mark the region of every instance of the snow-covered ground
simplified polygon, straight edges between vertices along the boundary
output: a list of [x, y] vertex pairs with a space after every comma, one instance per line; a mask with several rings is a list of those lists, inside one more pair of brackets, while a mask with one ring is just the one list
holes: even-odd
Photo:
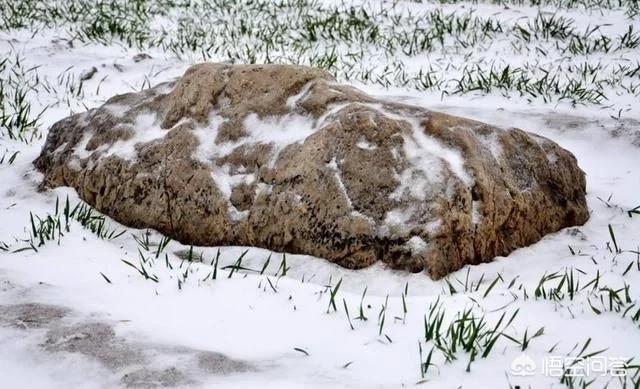
[[[25, 117], [38, 120], [32, 125], [21, 120], [0, 123], [0, 387], [43, 388], [140, 386], [309, 387], [392, 387], [422, 385], [435, 388], [578, 387], [595, 379], [591, 387], [639, 387], [640, 379], [640, 167], [640, 17], [632, 2], [544, 1], [538, 6], [517, 1], [500, 3], [354, 2], [355, 15], [343, 22], [329, 22], [333, 6], [349, 15], [351, 5], [312, 1], [254, 2], [265, 7], [221, 1], [210, 7], [184, 7], [164, 1], [148, 5], [149, 26], [118, 18], [125, 31], [96, 28], [116, 8], [89, 7], [85, 15], [66, 9], [67, 20], [50, 10], [87, 1], [2, 2], [0, 32], [1, 118], [15, 118], [16, 107], [30, 107]], [[130, 229], [109, 220], [109, 230], [127, 231], [113, 239], [102, 238], [74, 219], [49, 241], [28, 243], [39, 217], [62, 215], [67, 197], [72, 207], [80, 201], [70, 188], [38, 191], [41, 176], [31, 165], [41, 148], [50, 125], [69, 114], [98, 106], [115, 94], [138, 90], [180, 76], [189, 65], [204, 60], [222, 61], [231, 59], [237, 62], [298, 62], [327, 68], [340, 78], [374, 94], [504, 126], [514, 126], [548, 137], [574, 153], [586, 174], [590, 220], [586, 225], [551, 234], [538, 243], [486, 264], [466, 267], [440, 281], [379, 266], [357, 271], [344, 270], [321, 259], [241, 247], [227, 247], [219, 248], [186, 247], [172, 241], [159, 250], [160, 234]], [[439, 10], [458, 18], [471, 13], [484, 23], [444, 35], [444, 43], [416, 52], [401, 32], [421, 37], [421, 14]], [[560, 80], [536, 96], [519, 75], [539, 76], [547, 72]], [[477, 84], [479, 72], [461, 79], [465, 65], [497, 71], [490, 82]], [[611, 49], [562, 49], [573, 40], [584, 39], [594, 46], [609, 39]], [[437, 83], [420, 87], [415, 75], [430, 68]], [[490, 36], [478, 33], [488, 20], [500, 23], [502, 31]], [[429, 334], [440, 313], [444, 313], [439, 345]], [[541, 27], [550, 17], [570, 19], [574, 36], [560, 28], [567, 20]], [[270, 47], [257, 29], [271, 26], [275, 40]], [[238, 38], [229, 32], [244, 23], [249, 32]], [[538, 35], [524, 39], [516, 24]], [[149, 31], [139, 44], [125, 39]], [[307, 7], [316, 25], [299, 16]], [[23, 127], [23, 141], [7, 131]], [[372, 25], [378, 25], [381, 38], [372, 38]], [[190, 36], [200, 47], [189, 48]], [[243, 44], [255, 51], [244, 53]]]

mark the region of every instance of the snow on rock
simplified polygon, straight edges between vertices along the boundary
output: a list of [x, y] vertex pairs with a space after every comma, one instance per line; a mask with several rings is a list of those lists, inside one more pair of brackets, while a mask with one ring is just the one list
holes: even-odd
[[501, 129], [481, 123], [369, 96], [350, 86], [339, 85], [325, 71], [299, 66], [202, 64], [191, 67], [181, 79], [141, 92], [112, 97], [103, 107], [63, 119], [51, 128], [43, 151], [34, 164], [44, 173], [44, 186], [73, 186], [84, 200], [125, 225], [152, 227], [185, 243], [201, 245], [248, 245], [321, 257], [350, 268], [361, 268], [382, 260], [393, 267], [415, 271], [427, 270], [432, 277], [441, 277], [471, 262], [486, 261], [537, 241], [547, 233], [586, 222], [588, 215], [585, 198], [585, 178], [574, 156], [551, 141], [516, 129]]

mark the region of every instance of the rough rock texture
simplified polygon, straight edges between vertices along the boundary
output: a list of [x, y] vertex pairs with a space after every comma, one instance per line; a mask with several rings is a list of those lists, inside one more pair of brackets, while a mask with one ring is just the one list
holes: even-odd
[[425, 269], [434, 277], [441, 277], [469, 263], [480, 263], [540, 240], [546, 233], [584, 223], [589, 218], [585, 198], [585, 177], [572, 154], [545, 138], [516, 129], [500, 129], [487, 124], [374, 98], [352, 87], [338, 85], [328, 73], [317, 69], [290, 66], [200, 64], [189, 69], [181, 79], [142, 92], [115, 96], [102, 107], [56, 122], [35, 165], [44, 175], [43, 187], [72, 186], [86, 202], [128, 226], [154, 228], [189, 245], [252, 245], [274, 250], [315, 255], [350, 268], [362, 268], [380, 260], [395, 268], [419, 271]]

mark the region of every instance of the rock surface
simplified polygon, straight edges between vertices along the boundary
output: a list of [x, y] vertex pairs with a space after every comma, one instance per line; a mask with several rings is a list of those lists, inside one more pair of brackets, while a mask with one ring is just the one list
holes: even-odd
[[34, 165], [44, 174], [43, 187], [70, 186], [76, 189], [83, 200], [127, 226], [153, 228], [188, 245], [244, 245], [318, 256], [350, 268], [362, 268], [381, 260], [394, 268], [427, 272], [437, 279], [465, 265], [486, 261], [537, 241], [546, 234], [570, 226], [582, 224], [589, 218], [585, 197], [585, 178], [573, 155], [548, 139], [515, 128], [501, 129], [478, 122], [372, 97], [352, 87], [340, 85], [326, 72], [312, 68], [278, 65], [238, 65], [204, 64], [191, 67], [181, 79], [142, 92], [115, 96], [100, 108], [63, 119], [51, 128], [45, 145]]

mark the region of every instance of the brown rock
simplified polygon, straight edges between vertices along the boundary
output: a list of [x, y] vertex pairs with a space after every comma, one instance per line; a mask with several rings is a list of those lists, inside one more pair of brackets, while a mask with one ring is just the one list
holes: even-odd
[[380, 260], [395, 268], [419, 271], [425, 269], [436, 278], [469, 264], [480, 263], [540, 240], [545, 234], [586, 222], [588, 216], [585, 198], [585, 177], [572, 154], [545, 138], [516, 129], [500, 129], [486, 124], [370, 97], [357, 89], [337, 84], [329, 74], [317, 69], [279, 65], [235, 65], [203, 64], [191, 67], [181, 79], [138, 93], [113, 97], [102, 107], [61, 120], [52, 127], [43, 150], [35, 164], [44, 174], [43, 186], [73, 186], [84, 200], [125, 225], [154, 228], [186, 244], [258, 246], [274, 250], [315, 255], [350, 268], [362, 268]]

